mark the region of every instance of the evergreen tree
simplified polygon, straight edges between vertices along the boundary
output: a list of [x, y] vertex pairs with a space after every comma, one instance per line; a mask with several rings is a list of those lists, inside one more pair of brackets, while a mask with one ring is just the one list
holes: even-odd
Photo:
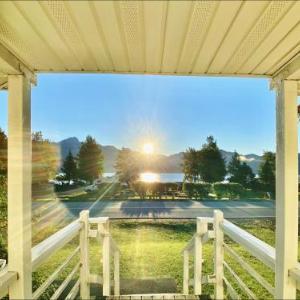
[[199, 152], [199, 173], [202, 181], [213, 183], [211, 182], [216, 182], [224, 180], [226, 173], [225, 161], [217, 144], [212, 135], [207, 138], [207, 143], [203, 145], [201, 150]]
[[0, 174], [2, 175], [6, 175], [7, 173], [7, 137], [4, 131], [0, 128]]
[[119, 151], [115, 167], [117, 172], [117, 175], [119, 179], [119, 181], [125, 183], [129, 185], [138, 179], [140, 171], [138, 160], [135, 155], [130, 149], [126, 148], [123, 148]]
[[199, 155], [198, 151], [193, 148], [188, 148], [186, 152], [184, 152], [183, 157], [183, 166], [182, 164], [184, 176], [185, 180], [192, 182], [197, 182], [199, 179]]
[[77, 166], [75, 158], [73, 156], [71, 151], [69, 150], [68, 154], [65, 159], [63, 163], [62, 170], [63, 173], [64, 171], [67, 180], [69, 180], [76, 179], [77, 177], [78, 172], [77, 171]]
[[240, 155], [235, 151], [228, 165], [228, 172], [230, 176], [229, 181], [232, 182], [239, 183], [245, 187], [250, 187], [255, 177], [255, 176], [250, 166], [248, 166], [245, 162], [241, 163], [240, 159]]
[[96, 179], [102, 174], [103, 170], [103, 156], [101, 148], [96, 142], [96, 140], [90, 136], [87, 136], [85, 141], [81, 145], [78, 157], [78, 161], [79, 177], [87, 181], [91, 182]]
[[229, 179], [230, 182], [233, 182], [240, 183], [240, 178], [241, 164], [239, 154], [235, 151], [229, 163], [228, 164], [228, 172], [230, 176]]
[[259, 171], [259, 179], [261, 183], [262, 183], [265, 190], [266, 191], [272, 193], [274, 196], [275, 192], [275, 179], [276, 158], [275, 153], [271, 152], [264, 152], [263, 157], [262, 163], [260, 164]]

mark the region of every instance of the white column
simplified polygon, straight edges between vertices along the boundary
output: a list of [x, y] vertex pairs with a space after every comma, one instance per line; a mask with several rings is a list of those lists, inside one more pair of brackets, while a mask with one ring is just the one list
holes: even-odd
[[297, 125], [298, 121], [297, 116], [297, 82], [293, 81], [281, 80], [277, 88], [276, 117], [276, 134], [277, 140], [276, 163], [276, 262], [275, 299], [296, 299], [296, 283], [288, 275], [288, 270], [296, 266], [298, 246], [298, 156]]
[[119, 272], [120, 266], [120, 255], [118, 250], [117, 249], [114, 253], [114, 294], [115, 296], [119, 296], [120, 294], [120, 270]]
[[18, 280], [12, 284], [9, 290], [10, 299], [28, 299], [32, 298], [32, 279], [31, 256], [31, 89], [29, 80], [24, 75], [8, 75], [8, 88], [9, 92], [8, 103], [8, 259], [9, 261], [8, 266], [9, 270], [18, 272]]
[[188, 295], [189, 293], [189, 253], [186, 249], [183, 254], [183, 293], [184, 295]]
[[90, 297], [90, 285], [89, 278], [90, 274], [89, 269], [89, 211], [85, 210], [80, 213], [80, 220], [83, 225], [80, 232], [80, 260], [81, 264], [80, 271], [80, 293], [81, 299], [89, 299]]
[[224, 271], [223, 267], [224, 257], [224, 245], [223, 247], [224, 239], [224, 234], [221, 228], [220, 227], [220, 223], [224, 222], [223, 221], [223, 214], [220, 210], [215, 210], [214, 213], [214, 230], [215, 234], [214, 249], [214, 265], [215, 285], [215, 289], [214, 291], [215, 295], [215, 299], [224, 299], [223, 283]]

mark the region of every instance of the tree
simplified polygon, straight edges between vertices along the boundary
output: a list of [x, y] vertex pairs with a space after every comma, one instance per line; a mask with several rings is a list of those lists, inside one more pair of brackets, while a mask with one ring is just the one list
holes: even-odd
[[201, 150], [199, 152], [199, 173], [202, 181], [209, 182], [209, 183], [216, 182], [224, 180], [226, 173], [225, 161], [217, 144], [212, 135], [207, 138], [207, 143], [203, 145]]
[[0, 128], [0, 174], [2, 175], [6, 175], [7, 173], [7, 137], [4, 131]]
[[77, 166], [75, 158], [73, 156], [71, 151], [69, 150], [68, 154], [65, 159], [63, 163], [62, 170], [65, 174], [65, 176], [67, 180], [76, 179], [78, 174]]
[[129, 185], [131, 184], [138, 179], [140, 171], [140, 169], [138, 161], [134, 152], [127, 148], [123, 148], [119, 151], [115, 167], [117, 172], [117, 175], [119, 179], [119, 181], [125, 183]]
[[183, 166], [184, 179], [191, 182], [195, 182], [199, 181], [199, 155], [198, 151], [193, 148], [188, 148], [185, 153], [184, 151], [183, 158], [183, 163], [182, 168]]
[[42, 134], [39, 130], [38, 132], [32, 132], [32, 181], [33, 185], [47, 183], [49, 179], [53, 178], [56, 174], [58, 170], [59, 164], [59, 152], [58, 148], [55, 144], [50, 142], [48, 139], [44, 139]]
[[229, 176], [229, 181], [231, 182], [235, 182], [240, 183], [240, 179], [241, 163], [239, 154], [235, 151], [234, 152], [230, 161], [228, 164], [228, 171], [230, 178]]
[[91, 182], [96, 179], [102, 174], [103, 170], [103, 156], [101, 148], [97, 143], [95, 139], [90, 136], [87, 136], [85, 141], [81, 145], [79, 152], [78, 159], [78, 166], [79, 176], [83, 179]]
[[239, 183], [245, 187], [250, 187], [255, 177], [255, 176], [250, 166], [248, 166], [245, 162], [241, 163], [240, 159], [240, 155], [235, 151], [228, 165], [228, 172], [230, 176], [229, 181], [232, 182]]
[[269, 151], [265, 151], [263, 155], [261, 165], [260, 163], [259, 170], [259, 179], [260, 181], [263, 185], [265, 190], [273, 194], [274, 196], [275, 192], [275, 184], [276, 158], [275, 153]]

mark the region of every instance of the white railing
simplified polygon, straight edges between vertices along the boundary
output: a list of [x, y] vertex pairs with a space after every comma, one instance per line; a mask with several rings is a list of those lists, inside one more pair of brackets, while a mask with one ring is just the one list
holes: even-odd
[[[250, 275], [265, 289], [274, 297], [274, 287], [236, 252], [229, 245], [224, 243], [224, 235], [228, 237], [235, 242], [240, 245], [253, 256], [273, 271], [275, 270], [275, 249], [239, 227], [228, 221], [223, 219], [223, 213], [215, 210], [213, 218], [197, 218], [197, 232], [185, 248], [183, 252], [184, 258], [184, 275], [183, 286], [184, 294], [188, 294], [190, 285], [194, 285], [194, 294], [200, 295], [202, 291], [202, 284], [214, 284], [214, 299], [224, 299], [224, 283], [230, 297], [234, 299], [238, 299], [242, 297], [234, 288], [232, 284], [224, 274], [225, 269], [234, 279], [235, 283], [244, 294], [250, 299], [257, 299], [256, 295], [230, 266], [224, 259], [224, 251]], [[202, 245], [212, 237], [214, 240], [214, 274], [203, 276], [202, 271]], [[190, 281], [188, 273], [189, 269], [189, 260], [188, 256], [191, 250], [195, 257], [194, 262], [194, 279]], [[300, 282], [300, 268], [291, 270], [291, 276]], [[212, 231], [207, 229], [209, 224], [213, 227]]]
[[[81, 299], [90, 299], [90, 283], [97, 283], [103, 285], [103, 295], [108, 297], [111, 293], [111, 286], [114, 286], [114, 295], [120, 295], [120, 290], [119, 267], [120, 252], [116, 244], [113, 240], [109, 231], [109, 218], [89, 218], [89, 211], [81, 211], [80, 218], [68, 225], [34, 247], [32, 249], [32, 271], [36, 271], [38, 267], [42, 264], [51, 256], [75, 238], [79, 236], [79, 244], [54, 272], [33, 292], [32, 299], [38, 299], [66, 268], [75, 257], [79, 255], [78, 261], [66, 277], [52, 295], [51, 299], [59, 299], [67, 287], [69, 287], [74, 277], [79, 273], [79, 279], [73, 284], [65, 298], [70, 300], [75, 298], [79, 292]], [[100, 275], [94, 274], [90, 274], [89, 263], [89, 238], [97, 238], [102, 244], [103, 252], [103, 279]], [[8, 292], [11, 284], [18, 279], [17, 273], [8, 271], [6, 266], [0, 273], [0, 298], [5, 296]], [[110, 274], [110, 263], [112, 256], [114, 259], [114, 281], [111, 285]], [[91, 228], [94, 224], [98, 225], [96, 229]]]

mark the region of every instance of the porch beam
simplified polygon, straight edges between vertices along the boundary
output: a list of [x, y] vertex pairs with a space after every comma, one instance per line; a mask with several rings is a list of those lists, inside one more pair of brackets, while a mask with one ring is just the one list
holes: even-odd
[[8, 267], [9, 271], [16, 271], [18, 274], [18, 280], [13, 283], [9, 289], [9, 293], [10, 299], [32, 299], [32, 293], [31, 234], [31, 86], [30, 81], [25, 75], [8, 75], [8, 88], [9, 92], [8, 101], [8, 261], [9, 259]]
[[11, 52], [2, 44], [0, 42], [0, 61], [4, 62], [7, 67], [5, 73], [7, 75], [24, 75], [29, 79], [31, 83], [36, 84], [36, 76], [33, 70], [21, 61]]
[[278, 78], [282, 80], [290, 78], [292, 76], [300, 71], [300, 54], [299, 54], [283, 66], [273, 74], [273, 78]]
[[277, 141], [276, 162], [276, 245], [275, 288], [275, 299], [296, 299], [296, 283], [294, 279], [290, 277], [288, 273], [290, 269], [295, 268], [297, 262], [298, 240], [298, 136], [297, 127], [298, 123], [297, 112], [297, 97], [298, 87], [296, 81], [280, 80], [277, 84], [276, 109], [276, 137]]

